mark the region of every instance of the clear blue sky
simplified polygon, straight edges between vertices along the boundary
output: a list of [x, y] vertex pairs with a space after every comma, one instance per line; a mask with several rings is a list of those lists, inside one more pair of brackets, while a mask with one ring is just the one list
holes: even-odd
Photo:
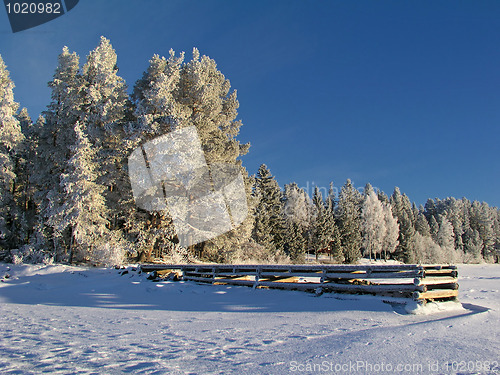
[[15, 97], [35, 118], [51, 100], [46, 83], [52, 78], [59, 54], [65, 45], [80, 55], [82, 64], [103, 35], [110, 39], [118, 54], [119, 72], [131, 88], [147, 67], [149, 58], [156, 53], [167, 56], [170, 48], [190, 54], [194, 46], [217, 61], [219, 68], [238, 92], [240, 119], [244, 122], [239, 140], [253, 144], [243, 163], [254, 174], [261, 163], [266, 163], [281, 185], [295, 180], [300, 186], [327, 186], [331, 180], [339, 187], [350, 177], [358, 187], [368, 182], [390, 194], [396, 185], [418, 204], [424, 204], [427, 198], [466, 197], [500, 207], [500, 1], [436, 1], [218, 0], [131, 0], [80, 0], [79, 4], [66, 15], [36, 28], [15, 34], [11, 32], [4, 9], [0, 9], [0, 52], [16, 84]]

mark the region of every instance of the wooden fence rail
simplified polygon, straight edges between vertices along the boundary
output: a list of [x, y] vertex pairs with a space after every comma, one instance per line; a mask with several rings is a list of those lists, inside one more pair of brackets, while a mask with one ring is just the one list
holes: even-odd
[[431, 300], [439, 301], [454, 300], [458, 297], [458, 276], [457, 267], [453, 265], [238, 265], [216, 264], [181, 264], [177, 265], [155, 264], [142, 264], [141, 269], [145, 272], [155, 272], [154, 277], [207, 283], [251, 286], [255, 288], [273, 288], [310, 291], [318, 293], [328, 292], [369, 294], [393, 297], [402, 297], [424, 302]]

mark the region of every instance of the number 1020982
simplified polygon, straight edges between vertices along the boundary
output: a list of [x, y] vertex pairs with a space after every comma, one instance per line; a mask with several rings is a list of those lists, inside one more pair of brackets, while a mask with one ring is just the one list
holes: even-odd
[[24, 2], [6, 2], [5, 6], [9, 14], [62, 14], [63, 10], [60, 2], [46, 2], [30, 2], [32, 3]]

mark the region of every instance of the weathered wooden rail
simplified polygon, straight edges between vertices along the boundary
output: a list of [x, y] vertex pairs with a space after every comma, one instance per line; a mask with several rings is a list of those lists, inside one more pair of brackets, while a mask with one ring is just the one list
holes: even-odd
[[309, 291], [319, 293], [328, 292], [369, 294], [393, 297], [408, 298], [418, 301], [440, 301], [455, 300], [458, 296], [458, 276], [457, 267], [453, 265], [237, 265], [215, 264], [186, 264], [176, 265], [154, 264], [142, 264], [141, 269], [145, 272], [156, 272], [157, 277], [180, 280], [187, 280], [204, 283], [240, 285], [251, 286], [255, 288], [273, 288]]

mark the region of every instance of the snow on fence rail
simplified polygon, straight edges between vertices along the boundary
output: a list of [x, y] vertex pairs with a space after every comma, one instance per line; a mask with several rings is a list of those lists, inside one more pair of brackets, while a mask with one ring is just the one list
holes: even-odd
[[273, 288], [309, 291], [320, 293], [327, 292], [371, 294], [392, 297], [409, 298], [420, 302], [457, 300], [458, 294], [458, 274], [457, 267], [453, 265], [253, 265], [195, 264], [174, 265], [158, 264], [142, 264], [141, 268], [143, 272], [155, 272], [153, 278], [157, 277], [176, 280], [187, 280], [206, 283], [240, 285], [251, 286], [255, 288]]

